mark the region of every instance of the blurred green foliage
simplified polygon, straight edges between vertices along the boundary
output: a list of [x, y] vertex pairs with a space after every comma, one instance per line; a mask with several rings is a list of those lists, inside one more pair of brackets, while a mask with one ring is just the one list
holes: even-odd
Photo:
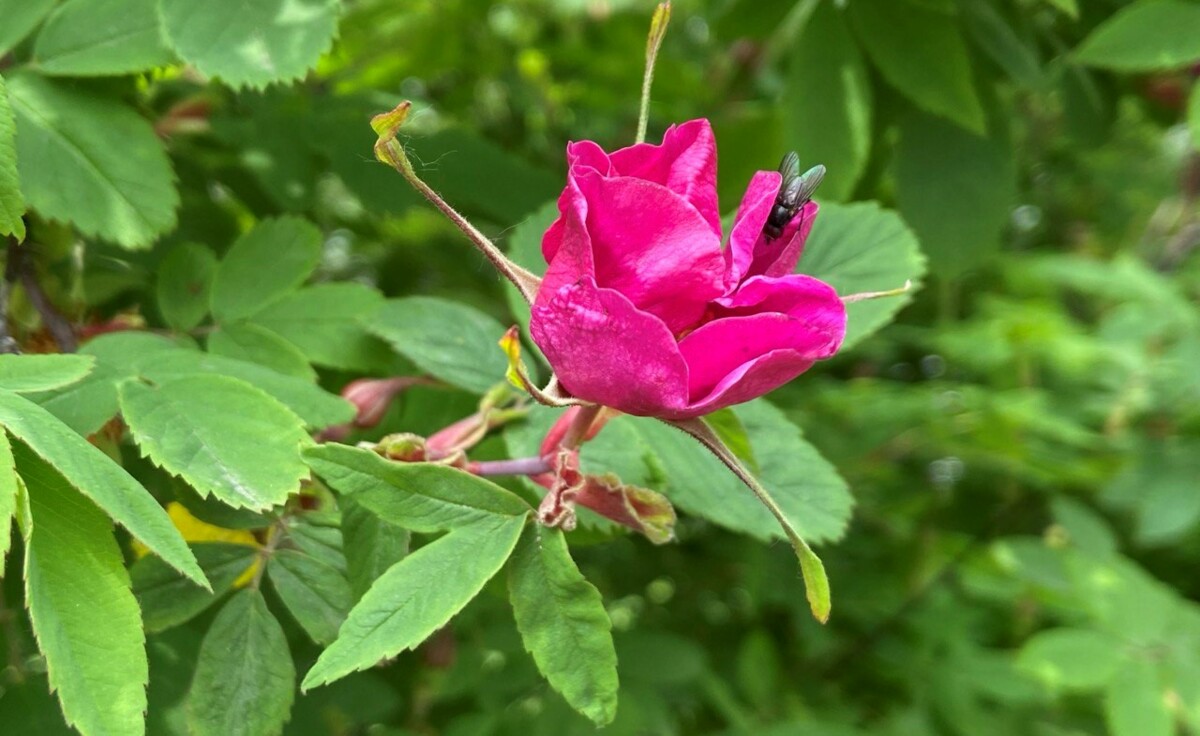
[[[807, 438], [849, 483], [854, 513], [843, 537], [838, 523], [817, 535], [834, 590], [834, 617], [824, 628], [811, 618], [787, 547], [736, 534], [709, 500], [679, 495], [678, 543], [659, 547], [590, 527], [569, 538], [580, 569], [601, 592], [614, 632], [621, 682], [613, 734], [778, 734], [779, 736], [1166, 736], [1200, 731], [1200, 4], [1193, 0], [679, 0], [659, 59], [650, 122], [652, 141], [670, 123], [706, 116], [714, 122], [719, 148], [722, 209], [732, 211], [751, 172], [772, 168], [786, 149], [828, 166], [813, 261], [832, 262], [850, 252], [849, 290], [898, 286], [871, 278], [919, 268], [913, 234], [929, 264], [925, 289], [857, 312], [867, 330], [898, 320], [768, 398], [780, 411], [744, 409], [741, 421], [773, 434], [753, 447], [765, 475], [772, 458]], [[357, 376], [437, 369], [407, 323], [352, 328], [386, 296], [464, 301], [502, 323], [524, 319], [511, 311], [495, 275], [450, 225], [377, 162], [368, 117], [411, 98], [416, 111], [402, 134], [422, 177], [522, 260], [534, 247], [562, 181], [567, 140], [593, 139], [611, 149], [632, 141], [650, 3], [639, 0], [0, 1], [0, 232], [24, 237], [40, 283], [82, 332], [101, 332], [115, 322], [194, 333], [208, 311], [177, 296], [211, 287], [214, 322], [202, 335], [212, 356], [167, 343], [100, 341], [84, 348], [123, 376], [178, 382], [231, 372], [236, 358], [283, 374], [267, 380], [243, 364], [239, 376], [314, 428], [346, 419], [309, 381], [335, 391]], [[309, 669], [352, 602], [408, 548], [408, 532], [344, 508], [340, 526], [318, 512], [280, 532], [287, 555], [272, 559], [272, 587], [235, 592], [228, 603], [159, 595], [145, 580], [183, 587], [152, 557], [133, 564], [133, 580], [149, 630], [148, 734], [591, 734], [596, 729], [547, 685], [524, 650], [502, 583], [492, 581], [447, 627], [386, 665], [295, 695], [288, 683]], [[20, 580], [33, 548], [10, 552], [0, 598], [0, 721], [6, 734], [51, 734], [67, 730], [22, 610], [30, 601]], [[95, 440], [159, 498], [226, 529], [264, 529], [255, 504], [234, 503], [218, 479], [205, 500], [110, 437]], [[349, 441], [394, 431], [429, 433], [475, 410], [467, 392], [415, 388], [405, 395], [380, 426]], [[117, 411], [96, 381], [34, 397], [78, 432], [93, 433]], [[630, 471], [649, 486], [666, 473], [696, 474], [705, 492], [741, 493], [680, 453], [648, 453]], [[25, 290], [15, 287], [7, 304], [10, 331], [28, 349], [51, 345], [44, 323]], [[220, 594], [248, 560], [234, 538], [197, 556]], [[237, 268], [256, 238], [295, 245], [291, 259], [250, 258], [264, 278]], [[466, 391], [486, 388], [487, 353], [448, 381]], [[75, 556], [107, 543], [93, 513]], [[244, 636], [240, 669], [220, 658], [226, 642]], [[493, 319], [478, 320], [477, 351], [489, 350]], [[505, 438], [512, 448], [541, 436], [516, 425]], [[93, 38], [119, 19], [130, 41]], [[235, 701], [255, 717], [223, 720]], [[60, 502], [75, 493], [49, 471]], [[503, 443], [489, 440], [478, 455], [500, 457]], [[290, 303], [260, 312], [274, 290]], [[613, 427], [642, 443], [655, 432]]]

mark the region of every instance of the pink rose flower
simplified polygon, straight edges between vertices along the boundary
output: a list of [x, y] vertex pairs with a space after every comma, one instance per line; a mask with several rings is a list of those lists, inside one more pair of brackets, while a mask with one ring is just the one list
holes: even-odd
[[549, 267], [533, 303], [531, 332], [564, 387], [572, 396], [631, 414], [677, 420], [692, 418], [757, 397], [782, 385], [838, 350], [845, 333], [845, 307], [832, 287], [816, 278], [792, 273], [819, 208], [815, 202], [806, 203], [774, 239], [763, 233], [783, 181], [780, 172], [760, 171], [750, 181], [724, 250], [716, 189], [716, 148], [709, 122], [696, 120], [669, 128], [661, 145], [640, 144], [607, 153], [591, 140], [568, 144], [568, 183], [558, 201], [560, 216], [545, 233], [541, 249]]

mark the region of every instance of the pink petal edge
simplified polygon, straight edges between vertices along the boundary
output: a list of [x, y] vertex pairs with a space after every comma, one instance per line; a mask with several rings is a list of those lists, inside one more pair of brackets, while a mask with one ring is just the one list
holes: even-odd
[[532, 311], [531, 332], [533, 339], [554, 367], [562, 386], [578, 398], [611, 407], [632, 415], [659, 416], [682, 410], [687, 404], [688, 368], [670, 331], [658, 318], [639, 310], [621, 292], [598, 287], [593, 279], [586, 277], [552, 292], [540, 291]]

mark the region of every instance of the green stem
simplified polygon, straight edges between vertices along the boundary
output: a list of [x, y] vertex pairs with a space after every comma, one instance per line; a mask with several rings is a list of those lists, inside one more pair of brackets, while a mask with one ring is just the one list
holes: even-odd
[[670, 2], [662, 2], [657, 6], [653, 15], [647, 41], [646, 60], [641, 93], [639, 116], [636, 138], [636, 144], [645, 142], [648, 124], [650, 96], [657, 56], [664, 37], [670, 17]]
[[722, 441], [711, 427], [701, 419], [667, 422], [690, 434], [714, 454], [746, 485], [777, 520], [797, 555], [805, 583], [807, 599], [814, 617], [822, 623], [827, 622], [831, 611], [831, 600], [829, 582], [821, 560], [799, 534], [771, 495], [744, 466], [741, 462]]

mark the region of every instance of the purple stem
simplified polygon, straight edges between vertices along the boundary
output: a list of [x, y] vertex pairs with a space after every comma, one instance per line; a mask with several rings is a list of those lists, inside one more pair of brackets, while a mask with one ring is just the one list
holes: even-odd
[[468, 470], [474, 474], [481, 476], [520, 475], [531, 476], [549, 472], [553, 469], [547, 461], [539, 457], [520, 458], [491, 461], [479, 461], [470, 463]]

